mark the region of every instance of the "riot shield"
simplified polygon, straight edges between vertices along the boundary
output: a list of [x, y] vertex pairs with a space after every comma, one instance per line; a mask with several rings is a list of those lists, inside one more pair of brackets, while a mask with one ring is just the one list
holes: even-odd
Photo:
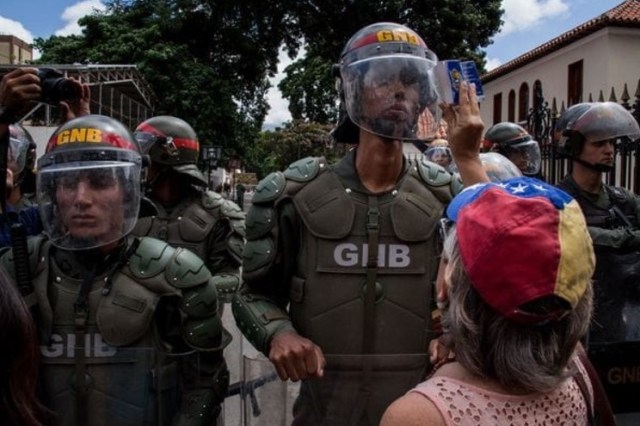
[[588, 338], [588, 354], [598, 373], [617, 417], [633, 418], [632, 424], [640, 424], [640, 341], [640, 252], [622, 253], [603, 250], [596, 250], [597, 264], [594, 276], [594, 314]]
[[296, 395], [299, 385], [291, 382], [283, 382], [278, 376], [273, 366], [269, 360], [258, 352], [251, 352], [243, 358], [243, 378], [240, 382], [232, 383], [229, 389], [229, 396], [238, 395], [242, 402], [242, 425], [247, 426], [283, 426], [291, 424], [291, 408]]
[[392, 402], [426, 378], [427, 354], [351, 355], [339, 355], [325, 354], [326, 364], [323, 378], [305, 380], [298, 383], [287, 382], [286, 387], [275, 374], [274, 368], [266, 358], [245, 358], [245, 383], [253, 392], [253, 397], [245, 398], [244, 409], [245, 425], [302, 425], [306, 426], [323, 425], [378, 425], [384, 411]]
[[160, 352], [155, 348], [133, 348], [108, 346], [97, 333], [87, 335], [83, 348], [85, 356], [79, 363], [78, 347], [71, 339], [61, 340], [59, 335], [54, 334], [52, 344], [41, 347], [40, 397], [46, 407], [52, 411], [51, 416], [54, 425], [110, 426], [114, 425], [131, 426], [150, 424], [161, 426], [172, 424], [187, 405], [181, 405], [185, 392], [182, 386], [190, 380], [196, 381], [204, 370], [207, 376], [211, 371], [202, 355], [196, 352], [177, 355]]

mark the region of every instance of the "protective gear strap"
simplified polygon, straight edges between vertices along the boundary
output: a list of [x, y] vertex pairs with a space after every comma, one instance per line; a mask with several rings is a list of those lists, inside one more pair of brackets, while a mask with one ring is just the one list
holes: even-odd
[[76, 344], [74, 352], [75, 367], [76, 419], [76, 424], [80, 425], [87, 424], [88, 419], [87, 414], [87, 387], [85, 345], [86, 326], [89, 316], [88, 294], [96, 274], [96, 264], [84, 277], [75, 304], [74, 302], [75, 330]]
[[380, 212], [378, 206], [378, 197], [369, 194], [368, 199], [367, 225], [366, 223], [369, 250], [367, 262], [366, 275], [366, 285], [364, 302], [363, 321], [363, 355], [362, 382], [360, 387], [360, 391], [356, 400], [349, 424], [358, 424], [360, 419], [364, 413], [370, 397], [372, 389], [372, 379], [373, 359], [370, 355], [374, 353], [375, 349], [376, 313], [376, 284], [378, 268], [378, 249], [380, 226]]
[[614, 167], [612, 166], [601, 164], [593, 164], [585, 161], [579, 158], [574, 156], [572, 160], [590, 169], [600, 172], [607, 173], [613, 171]]

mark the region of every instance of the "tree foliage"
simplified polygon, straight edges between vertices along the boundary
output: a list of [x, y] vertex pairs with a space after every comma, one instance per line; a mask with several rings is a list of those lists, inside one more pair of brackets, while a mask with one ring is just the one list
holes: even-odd
[[298, 159], [310, 156], [325, 156], [329, 162], [334, 162], [344, 154], [347, 148], [344, 144], [336, 145], [330, 135], [331, 125], [308, 122], [301, 120], [293, 120], [286, 128], [273, 131], [266, 131], [261, 133], [253, 146], [248, 149], [245, 161], [248, 168], [256, 172], [259, 179], [276, 170], [283, 170]]
[[300, 0], [296, 5], [295, 11], [300, 31], [306, 42], [306, 55], [288, 67], [286, 76], [279, 85], [284, 97], [290, 101], [290, 111], [293, 117], [325, 122], [325, 117], [336, 117], [336, 95], [331, 73], [320, 74], [324, 70], [330, 70], [331, 64], [337, 63], [341, 52], [348, 39], [361, 28], [372, 23], [385, 21], [402, 23], [410, 27], [423, 37], [429, 47], [442, 59], [472, 59], [476, 61], [480, 69], [484, 69], [484, 53], [479, 49], [490, 44], [490, 37], [497, 32], [501, 23], [501, 0], [480, 0], [476, 1], [460, 0], [409, 0], [405, 1], [393, 0], [382, 2], [370, 0]]
[[201, 142], [222, 145], [226, 153], [243, 155], [245, 146], [252, 141], [260, 130], [268, 109], [265, 96], [269, 87], [268, 78], [276, 72], [279, 48], [283, 43], [291, 49], [297, 49], [298, 39], [290, 29], [289, 1], [265, 2], [256, 0], [234, 1], [188, 0], [113, 0], [108, 2], [106, 11], [92, 14], [81, 19], [82, 35], [37, 39], [34, 45], [43, 52], [40, 62], [49, 63], [136, 64], [156, 94], [155, 113], [175, 115], [184, 119], [197, 130]]

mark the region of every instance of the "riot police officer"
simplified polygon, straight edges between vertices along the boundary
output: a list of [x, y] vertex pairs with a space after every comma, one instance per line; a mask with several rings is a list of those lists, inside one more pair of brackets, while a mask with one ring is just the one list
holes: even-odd
[[[362, 28], [347, 42], [336, 69], [341, 101], [341, 119], [332, 136], [339, 142], [358, 145], [338, 163], [330, 166], [323, 158], [305, 158], [291, 165], [284, 173], [274, 172], [261, 181], [255, 190], [247, 220], [247, 242], [243, 258], [243, 285], [233, 301], [233, 312], [240, 329], [256, 348], [269, 357], [281, 379], [304, 380], [293, 412], [295, 424], [377, 424], [386, 406], [423, 378], [429, 361], [426, 352], [431, 330], [432, 281], [436, 276], [438, 249], [438, 222], [456, 184], [446, 170], [435, 163], [410, 160], [403, 156], [403, 141], [415, 139], [419, 115], [427, 110], [439, 123], [438, 96], [432, 73], [438, 59], [416, 32], [400, 24], [379, 23]], [[463, 83], [461, 103], [455, 113], [452, 107], [446, 108], [451, 148], [465, 184], [487, 179], [477, 155], [482, 129], [474, 89]]]
[[221, 300], [229, 300], [239, 285], [239, 270], [244, 239], [244, 214], [235, 203], [224, 199], [220, 194], [206, 190], [207, 180], [197, 166], [200, 145], [195, 130], [182, 119], [170, 116], [158, 116], [149, 119], [140, 124], [134, 133], [144, 152], [148, 153], [151, 161], [148, 173], [147, 195], [157, 208], [157, 213], [139, 219], [133, 231], [133, 235], [154, 237], [167, 242], [172, 246], [188, 248], [199, 256], [213, 274]]
[[[54, 414], [54, 423], [59, 425], [164, 424], [211, 424], [217, 417], [228, 383], [228, 372], [221, 352], [227, 340], [217, 311], [217, 291], [211, 273], [196, 255], [186, 249], [176, 249], [159, 240], [129, 236], [138, 216], [142, 157], [132, 133], [116, 120], [99, 115], [88, 115], [71, 120], [56, 130], [48, 143], [45, 155], [38, 161], [37, 184], [39, 207], [46, 236], [29, 239], [28, 258], [31, 291], [25, 298], [35, 314], [40, 335], [42, 356], [41, 379], [46, 405]], [[11, 251], [0, 259], [11, 274], [17, 275], [14, 257], [21, 254]]]
[[507, 122], [502, 122], [496, 124], [489, 128], [485, 134], [483, 144], [490, 147], [491, 150], [505, 156], [519, 168], [523, 175], [544, 180], [540, 172], [541, 160], [540, 148], [537, 141], [521, 126], [515, 123]]
[[616, 145], [626, 143], [635, 145], [640, 137], [640, 127], [632, 115], [619, 104], [611, 102], [596, 103], [580, 103], [569, 108], [559, 119], [556, 128], [559, 138], [558, 151], [571, 159], [572, 170], [559, 185], [579, 202], [585, 216], [596, 254], [596, 270], [594, 274], [595, 304], [594, 315], [589, 334], [589, 352], [601, 375], [616, 411], [637, 411], [636, 399], [637, 389], [633, 387], [633, 382], [612, 381], [611, 371], [625, 367], [627, 360], [638, 369], [637, 362], [640, 351], [640, 283], [640, 198], [627, 189], [603, 184], [603, 176], [614, 169]]
[[[12, 177], [12, 187], [8, 188], [9, 192], [7, 200], [15, 209], [19, 210], [25, 207], [35, 206], [35, 176], [32, 169], [35, 168], [36, 154], [36, 145], [30, 133], [20, 124], [11, 124], [9, 127], [10, 135], [9, 158], [8, 167]], [[29, 196], [27, 197], [24, 191], [25, 183], [30, 184], [28, 190]]]

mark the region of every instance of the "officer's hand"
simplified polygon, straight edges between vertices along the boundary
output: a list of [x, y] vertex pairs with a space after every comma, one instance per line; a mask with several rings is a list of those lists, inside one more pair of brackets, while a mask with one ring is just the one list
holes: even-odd
[[76, 92], [81, 94], [80, 98], [60, 102], [60, 106], [62, 111], [63, 122], [67, 122], [77, 117], [88, 115], [90, 114], [90, 92], [88, 84], [80, 82], [74, 78], [69, 79], [76, 88]]
[[324, 367], [326, 362], [321, 348], [309, 340], [292, 331], [288, 331], [276, 335], [271, 342], [269, 354], [269, 359], [273, 363], [280, 378], [284, 381], [290, 379], [294, 382], [312, 377], [322, 377], [324, 372]]
[[479, 158], [479, 153], [484, 127], [480, 114], [479, 105], [476, 94], [475, 87], [464, 80], [460, 85], [458, 105], [452, 105], [442, 104], [443, 116], [448, 125], [449, 145], [464, 185], [468, 186], [477, 183], [490, 181]]
[[0, 83], [0, 105], [7, 108], [6, 114], [17, 116], [28, 108], [28, 102], [39, 100], [41, 93], [40, 81], [38, 77], [36, 68], [16, 68], [16, 69], [4, 75]]

